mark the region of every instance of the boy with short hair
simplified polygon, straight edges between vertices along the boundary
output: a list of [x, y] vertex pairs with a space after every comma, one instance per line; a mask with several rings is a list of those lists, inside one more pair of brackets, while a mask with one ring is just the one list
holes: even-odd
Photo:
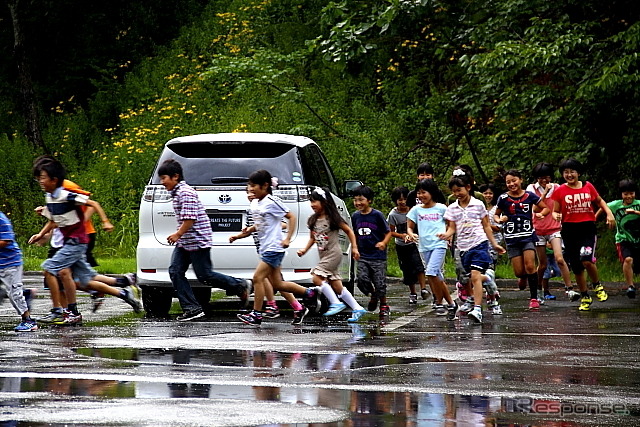
[[175, 245], [169, 268], [169, 273], [173, 286], [177, 293], [180, 304], [183, 310], [183, 314], [178, 316], [176, 320], [181, 321], [190, 321], [204, 316], [203, 310], [198, 302], [186, 277], [186, 272], [191, 264], [198, 280], [207, 286], [224, 289], [228, 295], [237, 295], [243, 302], [243, 307], [247, 304], [250, 291], [250, 282], [213, 271], [211, 256], [212, 238], [212, 230], [210, 221], [196, 191], [185, 182], [181, 164], [173, 159], [168, 159], [162, 163], [157, 172], [162, 185], [170, 192], [173, 199], [173, 206], [178, 224], [178, 230], [166, 238], [170, 245]]
[[375, 311], [380, 303], [380, 320], [386, 320], [390, 314], [390, 309], [387, 303], [386, 294], [386, 275], [387, 255], [386, 248], [392, 236], [389, 226], [382, 212], [370, 207], [374, 197], [373, 190], [366, 186], [359, 186], [353, 192], [354, 205], [357, 210], [352, 216], [352, 227], [355, 232], [360, 258], [358, 262], [357, 284], [359, 289], [366, 295], [371, 295], [369, 303], [367, 307], [368, 311]]
[[595, 261], [596, 227], [595, 223], [596, 217], [593, 208], [594, 204], [600, 207], [606, 213], [608, 226], [612, 229], [615, 225], [615, 220], [611, 211], [604, 200], [600, 196], [594, 186], [590, 182], [578, 180], [585, 168], [577, 159], [569, 158], [560, 164], [559, 171], [566, 182], [556, 189], [550, 197], [554, 202], [553, 218], [562, 222], [561, 236], [565, 245], [565, 256], [575, 276], [581, 295], [580, 311], [589, 311], [593, 300], [589, 295], [586, 281], [585, 268], [591, 279], [593, 289], [600, 301], [606, 301], [609, 297], [600, 282]]
[[22, 253], [15, 239], [15, 236], [11, 222], [3, 212], [0, 212], [0, 285], [6, 289], [5, 293], [9, 296], [11, 303], [17, 312], [22, 318], [22, 322], [15, 327], [15, 332], [23, 332], [36, 331], [38, 327], [35, 321], [30, 316], [30, 312], [24, 296], [22, 280], [23, 268]]
[[626, 179], [619, 182], [619, 190], [621, 194], [621, 199], [613, 201], [607, 204], [612, 212], [616, 222], [616, 232], [615, 239], [618, 256], [623, 266], [623, 274], [628, 288], [626, 293], [629, 298], [635, 298], [636, 294], [636, 289], [633, 282], [634, 274], [640, 274], [640, 262], [635, 264], [634, 259], [640, 259], [640, 202], [636, 198], [637, 186], [634, 181]]

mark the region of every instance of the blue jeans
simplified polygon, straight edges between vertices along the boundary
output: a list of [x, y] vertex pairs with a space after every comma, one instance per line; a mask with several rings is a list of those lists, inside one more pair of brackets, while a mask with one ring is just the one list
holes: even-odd
[[190, 265], [192, 265], [198, 281], [207, 286], [219, 288], [225, 290], [227, 295], [239, 295], [245, 290], [244, 281], [224, 274], [213, 271], [210, 253], [210, 248], [201, 249], [193, 251], [188, 251], [180, 247], [175, 247], [172, 255], [171, 264], [169, 267], [169, 274], [183, 311], [188, 311], [201, 309], [200, 305], [196, 299], [191, 287], [185, 275]]

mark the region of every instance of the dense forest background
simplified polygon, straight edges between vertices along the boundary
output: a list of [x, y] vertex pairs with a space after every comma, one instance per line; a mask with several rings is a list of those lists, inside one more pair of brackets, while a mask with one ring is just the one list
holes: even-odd
[[162, 144], [176, 135], [223, 132], [277, 132], [310, 136], [322, 146], [339, 179], [360, 179], [377, 191], [376, 207], [385, 211], [392, 205], [387, 194], [395, 185], [414, 183], [416, 165], [427, 160], [434, 165], [438, 181], [445, 183], [455, 164], [466, 163], [474, 167], [478, 183], [499, 180], [499, 171], [515, 167], [527, 172], [540, 160], [555, 164], [566, 157], [576, 157], [588, 167], [584, 177], [595, 184], [607, 201], [617, 197], [616, 184], [621, 178], [639, 179], [640, 103], [640, 6], [636, 0], [485, 0], [371, 0], [367, 1], [269, 0], [111, 0], [6, 0], [0, 11], [0, 157], [5, 159], [1, 170], [0, 208], [11, 217], [22, 242], [39, 229], [43, 221], [32, 213], [43, 197], [30, 172], [33, 159], [42, 154], [54, 154], [68, 167], [70, 178], [92, 192], [118, 227], [114, 234], [100, 234], [101, 252], [133, 256], [137, 235], [137, 205]]

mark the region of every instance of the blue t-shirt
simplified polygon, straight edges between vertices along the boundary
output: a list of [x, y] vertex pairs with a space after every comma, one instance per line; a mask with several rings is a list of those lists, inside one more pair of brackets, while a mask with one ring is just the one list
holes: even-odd
[[21, 251], [15, 240], [15, 235], [10, 221], [6, 215], [2, 212], [0, 212], [0, 240], [11, 242], [6, 246], [0, 249], [0, 269], [3, 269], [11, 267], [16, 267], [22, 265], [22, 256]]
[[497, 203], [497, 208], [501, 210], [503, 214], [507, 216], [508, 220], [503, 227], [504, 236], [507, 244], [534, 242], [538, 241], [533, 224], [533, 206], [539, 203], [540, 199], [537, 195], [531, 192], [525, 191], [523, 195], [519, 197], [511, 197], [508, 193], [504, 193], [499, 196]]
[[381, 250], [375, 247], [377, 243], [383, 241], [386, 235], [390, 230], [387, 222], [382, 212], [372, 208], [372, 211], [364, 215], [357, 211], [352, 215], [352, 226], [356, 236], [357, 244], [361, 258], [368, 259], [376, 259], [387, 260], [387, 250]]
[[447, 248], [447, 242], [437, 237], [437, 234], [446, 232], [446, 224], [444, 219], [444, 215], [447, 209], [445, 205], [437, 202], [433, 207], [425, 208], [421, 205], [417, 205], [412, 208], [407, 215], [407, 218], [414, 222], [416, 226], [414, 230], [419, 236], [419, 251], [422, 252], [430, 251], [439, 248]]

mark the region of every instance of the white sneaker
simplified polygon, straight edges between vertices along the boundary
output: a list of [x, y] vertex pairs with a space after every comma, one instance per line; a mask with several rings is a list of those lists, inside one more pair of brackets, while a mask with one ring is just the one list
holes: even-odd
[[477, 307], [476, 307], [468, 313], [468, 317], [476, 323], [479, 324], [483, 323], [482, 322], [482, 317], [483, 317], [481, 309]]
[[502, 315], [503, 313], [501, 308], [500, 305], [496, 305], [491, 308], [491, 310], [493, 315]]

